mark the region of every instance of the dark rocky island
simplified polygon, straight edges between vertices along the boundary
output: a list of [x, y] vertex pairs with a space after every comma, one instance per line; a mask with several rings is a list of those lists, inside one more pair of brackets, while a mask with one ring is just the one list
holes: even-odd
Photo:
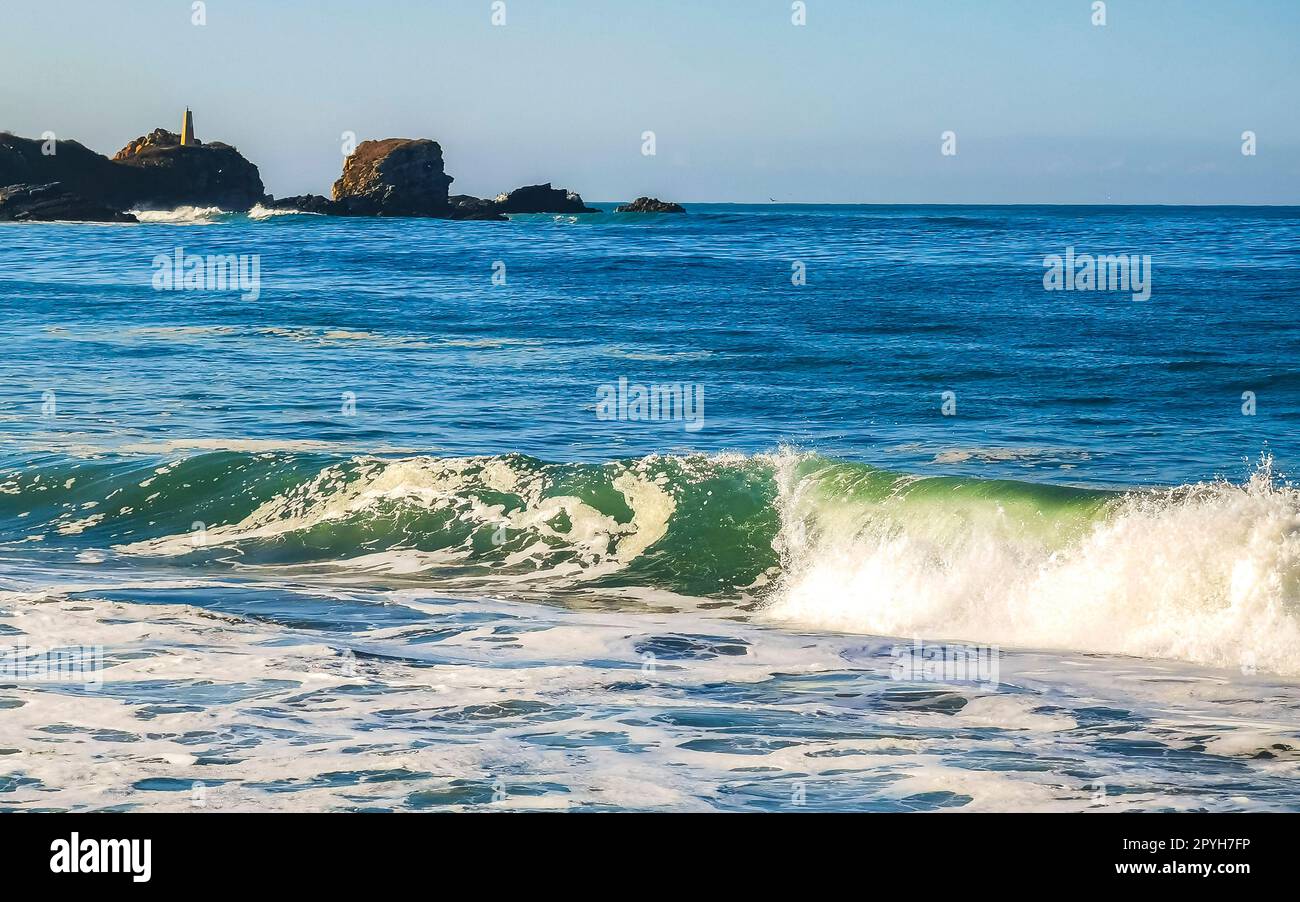
[[[441, 146], [433, 140], [396, 138], [361, 142], [345, 161], [341, 176], [332, 187], [331, 196], [305, 195], [278, 199], [266, 194], [258, 169], [232, 146], [219, 142], [202, 143], [194, 136], [192, 116], [187, 109], [181, 135], [160, 128], [130, 142], [110, 159], [72, 140], [42, 141], [0, 132], [0, 220], [22, 221], [61, 220], [109, 222], [134, 222], [131, 210], [168, 210], [183, 206], [212, 207], [241, 213], [255, 206], [337, 216], [386, 216], [503, 221], [511, 214], [585, 214], [602, 212], [587, 206], [576, 192], [546, 184], [525, 186], [489, 199], [448, 194], [453, 178], [445, 172]], [[643, 197], [618, 212], [685, 212], [681, 206]]]
[[332, 186], [332, 198], [316, 195], [305, 195], [276, 199], [268, 197], [262, 201], [269, 208], [339, 216], [393, 216], [450, 218], [448, 188], [453, 178], [445, 174], [441, 146], [432, 140], [391, 138], [382, 141], [363, 141], [345, 161], [342, 175]]
[[161, 129], [156, 130], [131, 142], [113, 157], [113, 162], [137, 171], [139, 188], [134, 194], [132, 206], [142, 209], [170, 209], [179, 206], [213, 206], [230, 211], [246, 211], [263, 200], [265, 192], [258, 168], [240, 154], [236, 148], [221, 142], [181, 144], [180, 135]]
[[[214, 206], [233, 211], [245, 211], [263, 199], [265, 193], [257, 168], [233, 147], [221, 143], [181, 145], [179, 135], [159, 129], [128, 144], [111, 159], [95, 153], [74, 140], [44, 142], [0, 132], [0, 186], [4, 186], [5, 200], [0, 200], [0, 219], [89, 219], [93, 221], [133, 221], [104, 215], [88, 216], [76, 215], [78, 208], [91, 212], [106, 208], [119, 215], [133, 209], [171, 209], [183, 205]], [[46, 200], [52, 200], [57, 190], [61, 198], [57, 204], [31, 206], [32, 192], [39, 189]]]
[[668, 202], [664, 202], [658, 199], [643, 196], [628, 204], [616, 207], [615, 213], [686, 213], [685, 209], [679, 204]]
[[494, 202], [498, 212], [528, 214], [532, 213], [557, 214], [569, 214], [600, 213], [599, 209], [586, 207], [581, 197], [576, 193], [561, 189], [552, 188], [550, 183], [524, 187], [498, 196]]
[[441, 145], [429, 139], [390, 139], [362, 142], [346, 160], [342, 176], [333, 185], [331, 198], [309, 195], [263, 201], [267, 207], [341, 216], [393, 216], [498, 221], [507, 221], [507, 214], [563, 214], [600, 213], [598, 209], [587, 207], [578, 193], [546, 184], [519, 188], [490, 200], [466, 195], [448, 196], [449, 185], [455, 179], [445, 173]]

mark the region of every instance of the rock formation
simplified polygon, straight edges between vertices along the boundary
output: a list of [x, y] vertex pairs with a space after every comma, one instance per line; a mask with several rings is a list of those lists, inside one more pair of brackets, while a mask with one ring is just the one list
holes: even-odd
[[363, 142], [345, 162], [342, 176], [333, 184], [333, 200], [314, 194], [280, 199], [268, 198], [263, 203], [269, 207], [344, 216], [407, 216], [470, 220], [505, 221], [508, 213], [572, 214], [601, 212], [586, 206], [578, 194], [547, 184], [523, 187], [489, 200], [465, 195], [448, 196], [447, 190], [453, 179], [444, 172], [441, 147], [431, 140], [386, 139]]
[[235, 148], [216, 142], [204, 145], [180, 146], [178, 135], [159, 129], [128, 144], [110, 160], [74, 141], [43, 142], [0, 132], [0, 185], [42, 186], [58, 182], [62, 191], [82, 199], [87, 205], [107, 206], [119, 211], [139, 208], [169, 209], [184, 205], [214, 206], [233, 211], [245, 211], [263, 199], [264, 190], [257, 167], [241, 156]]
[[552, 188], [550, 182], [546, 184], [522, 187], [508, 193], [499, 195], [495, 200], [496, 209], [502, 213], [516, 213], [523, 214], [534, 213], [563, 214], [600, 213], [598, 209], [586, 207], [579, 194], [560, 188]]
[[[445, 173], [441, 146], [433, 140], [395, 138], [362, 142], [345, 162], [341, 176], [333, 185], [331, 198], [311, 194], [278, 199], [266, 195], [258, 169], [232, 146], [218, 142], [205, 143], [159, 128], [130, 142], [109, 159], [72, 140], [43, 142], [0, 132], [0, 186], [13, 186], [0, 204], [0, 219], [68, 218], [101, 221], [132, 221], [122, 211], [134, 209], [170, 209], [182, 206], [216, 207], [239, 213], [260, 204], [273, 208], [342, 216], [395, 216], [504, 221], [508, 214], [581, 214], [601, 212], [586, 206], [579, 194], [546, 184], [521, 187], [492, 199], [447, 194], [453, 178]], [[679, 213], [682, 208], [642, 198], [632, 207], [645, 202]]]
[[184, 205], [217, 207], [230, 211], [245, 211], [262, 200], [265, 192], [257, 167], [242, 156], [234, 147], [220, 142], [181, 144], [180, 135], [160, 129], [130, 143], [113, 157], [114, 163], [139, 170], [145, 175], [139, 182], [140, 188], [132, 207], [169, 209]]
[[137, 217], [65, 190], [59, 182], [42, 185], [19, 184], [0, 189], [0, 220], [14, 221], [137, 222]]
[[487, 200], [466, 195], [457, 195], [449, 198], [450, 214], [452, 219], [469, 220], [508, 221], [506, 217], [498, 210], [495, 201]]
[[444, 216], [448, 215], [448, 188], [453, 179], [445, 174], [441, 146], [433, 140], [391, 138], [386, 140], [362, 142], [345, 162], [342, 175], [332, 186], [333, 199], [344, 204], [353, 215]]
[[[180, 145], [180, 140], [177, 135], [159, 127], [152, 132], [129, 143], [112, 157], [113, 161], [119, 162], [143, 152], [152, 148], [171, 147]], [[195, 145], [202, 145], [195, 138]]]
[[273, 209], [290, 210], [327, 215], [348, 215], [345, 206], [322, 196], [309, 194], [276, 199], [272, 197], [264, 199], [263, 206]]
[[632, 203], [616, 207], [615, 213], [686, 213], [685, 209], [680, 204], [660, 201], [659, 199], [642, 196], [638, 198]]
[[105, 157], [72, 140], [44, 142], [40, 140], [24, 138], [8, 133], [0, 133], [0, 186], [23, 185], [36, 186], [59, 183], [63, 191], [119, 209], [126, 209], [136, 189], [136, 172], [124, 170]]

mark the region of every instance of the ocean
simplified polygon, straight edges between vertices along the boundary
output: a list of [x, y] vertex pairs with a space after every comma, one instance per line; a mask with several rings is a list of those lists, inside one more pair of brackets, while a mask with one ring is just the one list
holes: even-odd
[[1300, 208], [793, 206], [688, 205], [687, 215], [516, 216], [508, 224], [175, 210], [134, 225], [0, 225], [0, 385], [0, 810], [1099, 810], [1300, 810], [1300, 493], [1287, 478], [1300, 464]]

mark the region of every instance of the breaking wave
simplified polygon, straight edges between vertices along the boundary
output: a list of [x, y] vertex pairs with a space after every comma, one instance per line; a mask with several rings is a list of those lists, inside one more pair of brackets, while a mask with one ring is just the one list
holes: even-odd
[[280, 216], [319, 216], [323, 214], [300, 210], [290, 209], [281, 209], [265, 207], [261, 204], [255, 204], [246, 214], [249, 219], [258, 221]]
[[1266, 460], [1246, 484], [1213, 483], [1121, 492], [971, 478], [910, 476], [793, 451], [753, 456], [654, 456], [602, 464], [552, 463], [521, 455], [470, 458], [339, 456], [312, 453], [224, 451], [146, 464], [137, 459], [93, 460], [0, 476], [0, 535], [6, 543], [86, 554], [88, 549], [194, 567], [301, 568], [325, 574], [413, 580], [464, 593], [498, 594], [539, 589], [551, 596], [617, 588], [662, 592], [699, 601], [746, 606], [756, 618], [788, 628], [934, 638], [1178, 659], [1215, 666], [1300, 674], [1300, 491], [1273, 476]]
[[229, 214], [218, 207], [182, 206], [171, 210], [135, 210], [129, 211], [142, 223], [195, 225], [193, 224], [210, 224]]

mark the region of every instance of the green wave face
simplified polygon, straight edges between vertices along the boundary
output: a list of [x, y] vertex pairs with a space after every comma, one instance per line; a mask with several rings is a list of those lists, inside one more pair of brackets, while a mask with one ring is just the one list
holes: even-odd
[[863, 465], [812, 456], [778, 460], [775, 470], [787, 520], [824, 531], [838, 531], [841, 535], [909, 533], [939, 541], [981, 530], [1019, 540], [1040, 542], [1054, 548], [1080, 535], [1119, 494], [1112, 492], [1002, 480], [907, 476]]
[[90, 461], [10, 474], [0, 484], [0, 536], [11, 542], [39, 535], [45, 549], [109, 548], [190, 566], [316, 565], [368, 569], [420, 580], [548, 582], [557, 585], [644, 586], [690, 596], [735, 597], [779, 580], [793, 553], [813, 536], [907, 531], [936, 542], [978, 528], [1043, 545], [1060, 545], [1086, 527], [1111, 497], [1105, 493], [1011, 482], [907, 477], [868, 466], [791, 453], [759, 456], [659, 456], [600, 464], [555, 464], [520, 455], [485, 458], [330, 458], [323, 455], [220, 452], [160, 463]]

